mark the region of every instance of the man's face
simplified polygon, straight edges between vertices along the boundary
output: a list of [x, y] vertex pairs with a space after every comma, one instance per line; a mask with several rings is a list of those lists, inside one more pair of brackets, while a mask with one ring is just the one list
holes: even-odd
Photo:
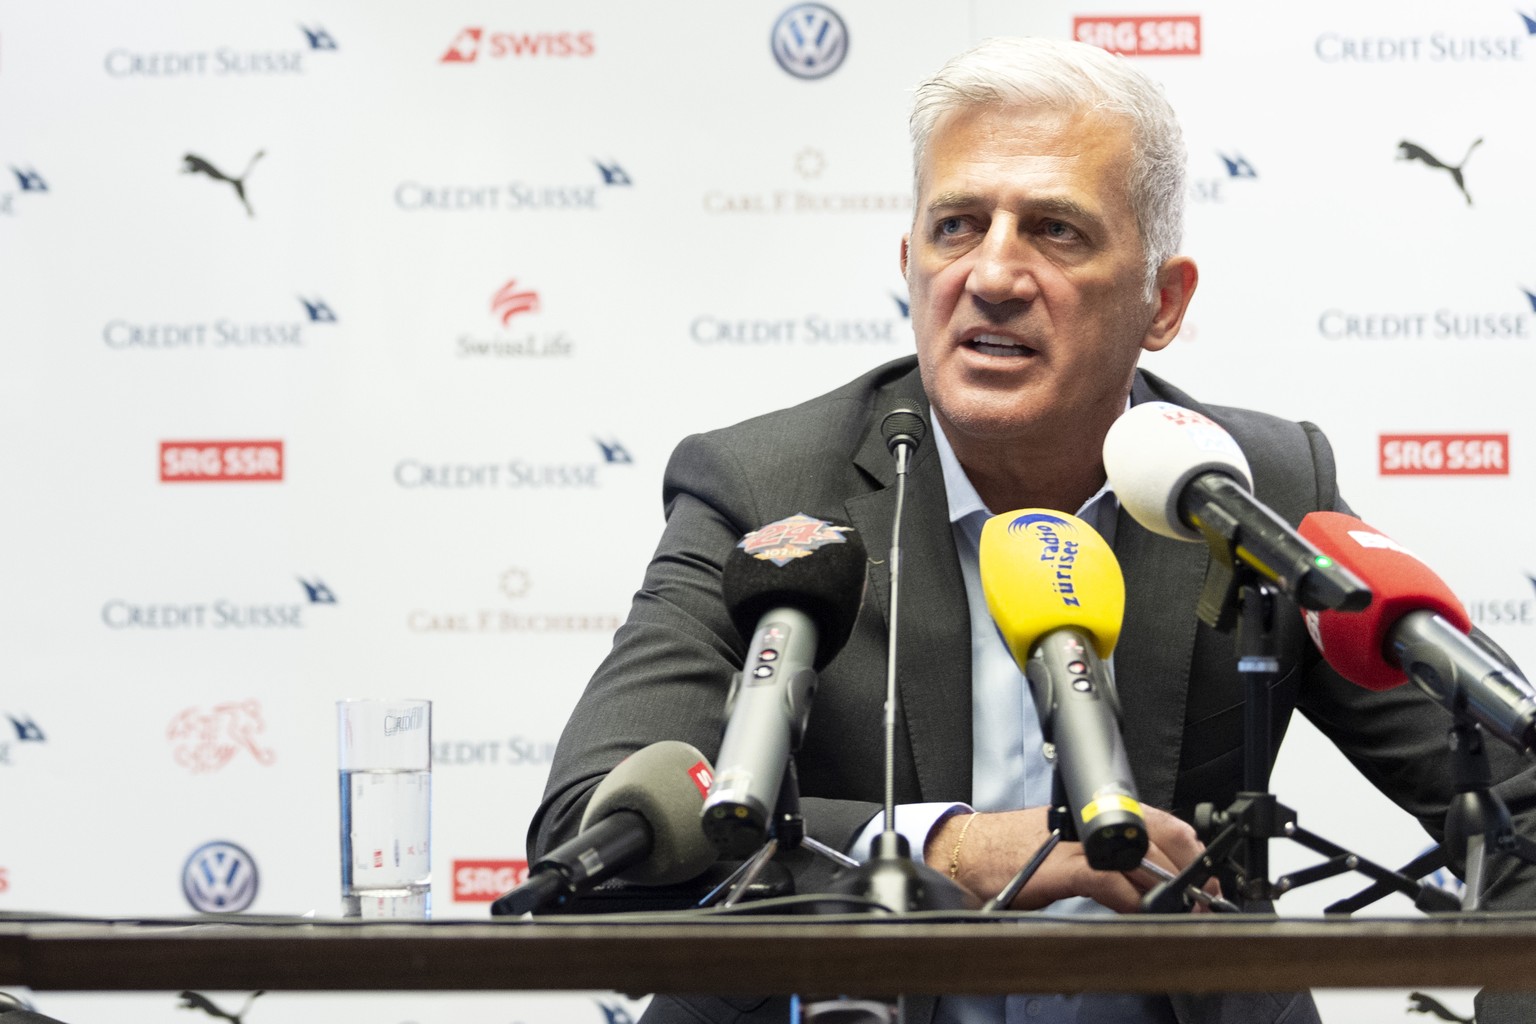
[[1097, 114], [1059, 115], [987, 107], [951, 112], [939, 120], [920, 170], [916, 217], [902, 254], [922, 378], [936, 414], [954, 444], [1020, 441], [1061, 445], [1102, 432], [1121, 410], [1140, 350], [1162, 348], [1171, 338], [1152, 328], [1158, 302], [1145, 299], [1143, 248], [1125, 182], [1132, 147], [1126, 122]]

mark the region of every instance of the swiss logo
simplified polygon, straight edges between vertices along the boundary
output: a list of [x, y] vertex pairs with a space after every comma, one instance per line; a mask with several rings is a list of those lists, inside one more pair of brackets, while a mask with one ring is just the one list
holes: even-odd
[[1383, 476], [1422, 475], [1484, 475], [1507, 476], [1509, 472], [1509, 434], [1382, 434], [1379, 445], [1379, 472]]
[[1199, 15], [1144, 15], [1140, 16], [1076, 16], [1073, 20], [1073, 38], [1123, 56], [1199, 56], [1202, 51], [1201, 19]]

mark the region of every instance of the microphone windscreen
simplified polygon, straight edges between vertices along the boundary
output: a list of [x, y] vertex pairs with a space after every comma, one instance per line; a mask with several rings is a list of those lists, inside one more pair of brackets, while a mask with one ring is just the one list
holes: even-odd
[[1100, 657], [1108, 659], [1117, 641], [1124, 615], [1125, 591], [1123, 576], [1114, 553], [1102, 536], [1084, 521], [1072, 515], [1043, 509], [1024, 509], [996, 516], [984, 523], [979, 548], [980, 577], [989, 610], [1020, 668], [1026, 665], [1039, 638], [1061, 627], [1074, 627], [1089, 634]]
[[1403, 615], [1420, 610], [1438, 614], [1462, 633], [1470, 632], [1471, 622], [1459, 600], [1439, 576], [1405, 548], [1353, 516], [1329, 511], [1314, 511], [1304, 518], [1297, 532], [1319, 550], [1359, 577], [1375, 595], [1369, 605], [1360, 611], [1308, 610], [1304, 615], [1309, 633], [1331, 667], [1347, 680], [1370, 690], [1388, 689], [1404, 683], [1408, 678], [1389, 651], [1390, 631]]
[[1179, 512], [1179, 501], [1190, 481], [1206, 472], [1217, 472], [1230, 476], [1251, 492], [1251, 471], [1236, 441], [1224, 428], [1202, 414], [1163, 401], [1135, 405], [1114, 421], [1104, 441], [1103, 460], [1108, 480], [1122, 506], [1144, 528], [1172, 539], [1202, 541], [1201, 532], [1183, 522]]
[[701, 823], [702, 806], [714, 772], [704, 755], [688, 743], [668, 740], [653, 743], [629, 755], [608, 774], [593, 793], [580, 825], [584, 831], [615, 812], [628, 810], [642, 815], [654, 833], [651, 852], [644, 860], [616, 876], [621, 880], [643, 885], [669, 885], [695, 878], [717, 860], [720, 852], [705, 835]]
[[892, 410], [883, 417], [881, 424], [882, 435], [888, 448], [893, 450], [897, 444], [905, 443], [916, 449], [926, 436], [926, 425], [921, 415], [915, 408], [903, 406]]
[[763, 616], [773, 609], [788, 607], [806, 614], [818, 628], [814, 668], [821, 669], [842, 648], [851, 633], [862, 600], [867, 560], [864, 544], [853, 528], [798, 514], [747, 533], [727, 557], [723, 570], [722, 586], [725, 605], [739, 633], [749, 639]]

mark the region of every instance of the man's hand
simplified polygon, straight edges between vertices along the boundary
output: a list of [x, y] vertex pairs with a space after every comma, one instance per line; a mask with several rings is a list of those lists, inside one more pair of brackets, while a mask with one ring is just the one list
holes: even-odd
[[[948, 874], [963, 828], [965, 837], [959, 848], [957, 882], [985, 900], [999, 893], [1048, 837], [1047, 808], [1040, 807], [1004, 812], [951, 815], [929, 835], [923, 854], [928, 865]], [[1106, 872], [1090, 868], [1080, 843], [1061, 842], [1011, 904], [1012, 909], [1037, 909], [1069, 896], [1085, 896], [1124, 914], [1139, 910], [1141, 896], [1159, 882], [1146, 871]], [[1150, 842], [1146, 858], [1176, 874], [1201, 856], [1205, 850], [1191, 826], [1165, 811], [1142, 805]], [[1213, 877], [1203, 888], [1213, 896], [1220, 896], [1220, 886]]]

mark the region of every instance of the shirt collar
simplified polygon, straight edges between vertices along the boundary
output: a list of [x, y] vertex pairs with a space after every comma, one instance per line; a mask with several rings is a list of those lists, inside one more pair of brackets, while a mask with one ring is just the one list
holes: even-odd
[[[944, 480], [950, 523], [955, 524], [979, 513], [988, 518], [997, 513], [988, 509], [964, 471], [947, 438], [937, 416], [931, 416], [930, 421], [933, 428]], [[1108, 479], [1075, 514], [1091, 522], [1098, 517], [1091, 513], [1106, 513], [1118, 505]]]

